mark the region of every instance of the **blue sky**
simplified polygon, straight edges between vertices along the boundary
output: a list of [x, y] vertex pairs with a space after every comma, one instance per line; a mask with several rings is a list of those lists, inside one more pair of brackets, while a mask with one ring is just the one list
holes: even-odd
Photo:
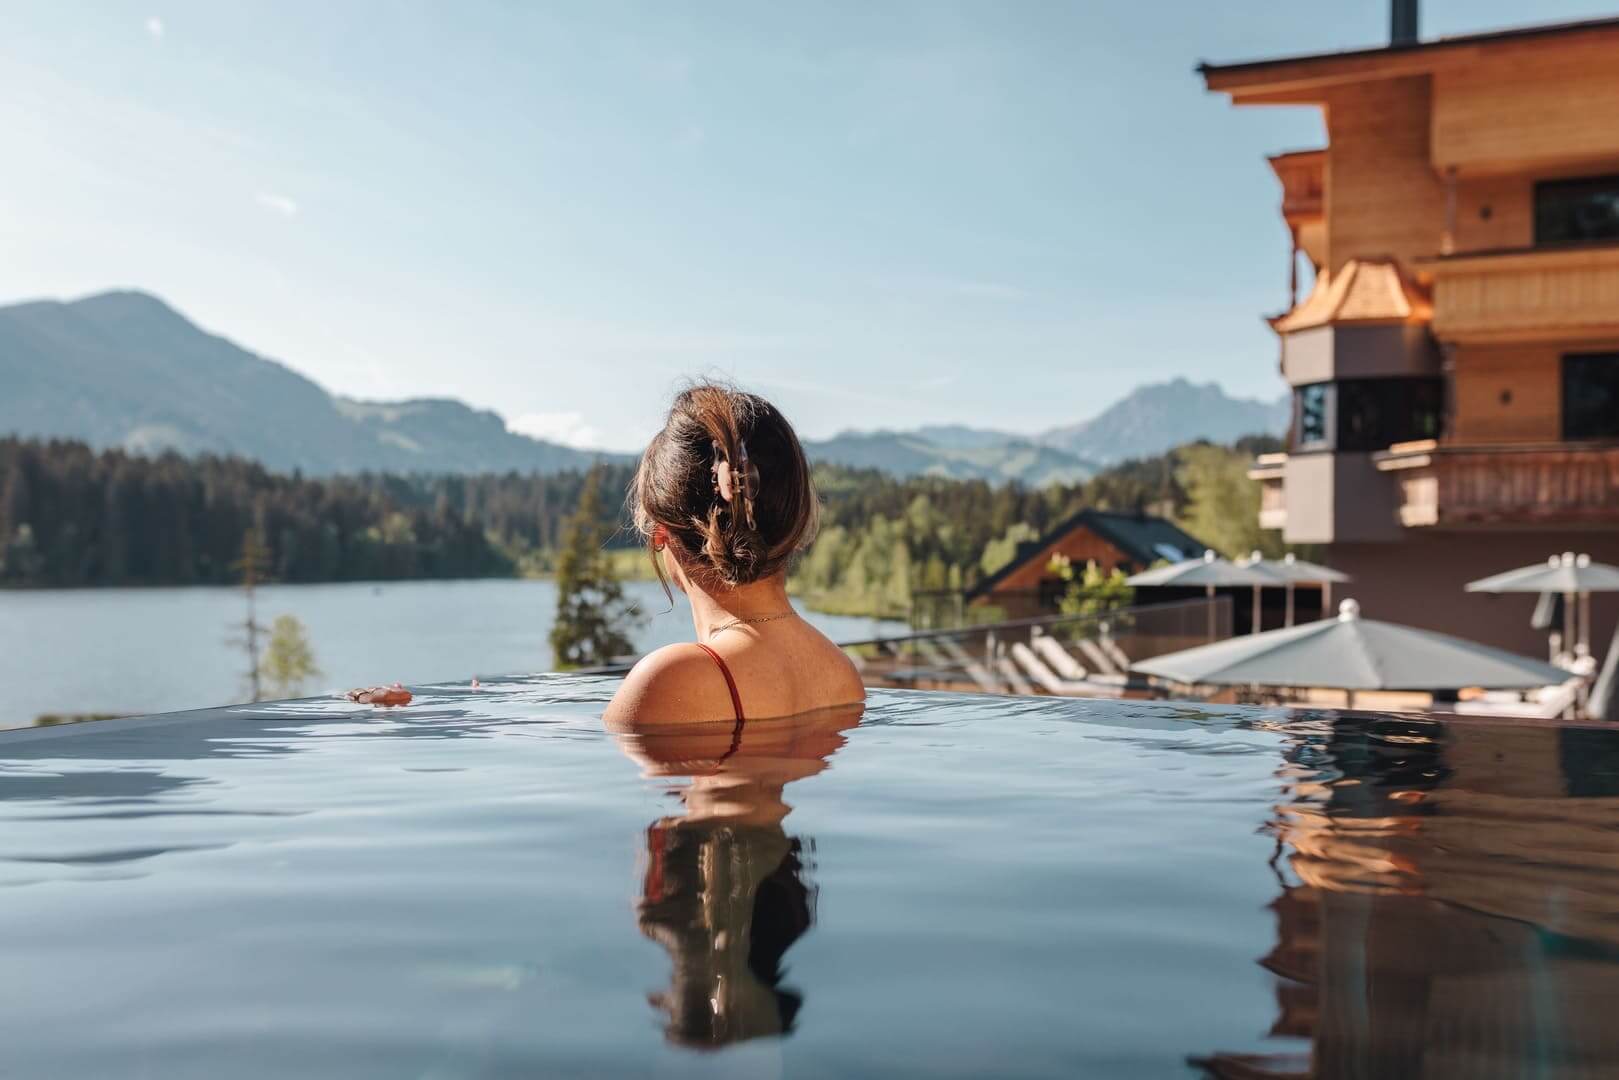
[[[6, 38], [0, 48], [0, 302], [132, 286], [158, 293], [202, 324], [344, 393], [365, 397], [454, 395], [542, 433], [622, 449], [642, 444], [682, 376], [723, 374], [775, 398], [807, 434], [947, 421], [1032, 431], [1089, 417], [1138, 383], [1183, 375], [1245, 395], [1279, 395], [1274, 342], [1259, 318], [1285, 301], [1285, 237], [1265, 153], [1321, 143], [1320, 118], [1310, 109], [1235, 109], [1201, 90], [1194, 63], [1373, 45], [1386, 39], [1388, 0], [1304, 3], [717, 3], [90, 3], [0, 2]], [[1613, 3], [1427, 0], [1424, 36], [1615, 13]]]

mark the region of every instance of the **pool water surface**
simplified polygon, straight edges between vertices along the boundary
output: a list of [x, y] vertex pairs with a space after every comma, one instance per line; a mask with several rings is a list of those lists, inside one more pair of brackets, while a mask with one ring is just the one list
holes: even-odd
[[599, 717], [616, 681], [544, 675], [482, 687], [423, 687], [403, 711], [320, 699], [0, 734], [0, 1077], [86, 1077], [1052, 1076], [1597, 1077], [1619, 1070], [1619, 787], [1619, 731], [1353, 714], [877, 691], [860, 712], [630, 738], [603, 732]]

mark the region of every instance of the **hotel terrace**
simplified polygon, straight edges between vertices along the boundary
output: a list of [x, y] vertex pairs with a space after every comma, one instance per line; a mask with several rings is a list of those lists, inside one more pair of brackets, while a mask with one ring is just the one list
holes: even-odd
[[[1329, 144], [1270, 158], [1292, 247], [1288, 308], [1268, 319], [1279, 337], [1281, 373], [1293, 390], [1294, 412], [1287, 453], [1260, 458], [1251, 474], [1263, 484], [1262, 523], [1293, 543], [1321, 545], [1325, 562], [1349, 574], [1367, 614], [1532, 653], [1544, 648], [1523, 601], [1463, 593], [1469, 580], [1572, 550], [1619, 563], [1619, 18], [1422, 41], [1417, 38], [1415, 2], [1396, 2], [1388, 47], [1200, 67], [1208, 88], [1238, 104], [1320, 108]], [[1619, 611], [1611, 596], [1597, 598], [1593, 641], [1607, 642]], [[1313, 272], [1313, 283], [1299, 280], [1301, 255]]]

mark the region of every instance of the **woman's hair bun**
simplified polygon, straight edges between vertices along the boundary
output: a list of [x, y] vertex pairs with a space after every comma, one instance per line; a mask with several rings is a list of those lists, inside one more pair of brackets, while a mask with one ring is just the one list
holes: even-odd
[[775, 576], [814, 538], [819, 509], [808, 462], [790, 424], [767, 399], [716, 383], [704, 382], [685, 389], [675, 398], [664, 426], [642, 456], [630, 498], [636, 527], [649, 542], [660, 525], [676, 545], [685, 570], [702, 588], [735, 587]]

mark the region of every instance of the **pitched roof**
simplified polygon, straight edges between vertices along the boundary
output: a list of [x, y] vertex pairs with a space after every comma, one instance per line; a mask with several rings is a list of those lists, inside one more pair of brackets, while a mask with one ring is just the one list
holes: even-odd
[[1423, 73], [1444, 62], [1464, 64], [1477, 60], [1482, 49], [1570, 35], [1607, 36], [1619, 30], [1619, 18], [1606, 17], [1580, 21], [1534, 25], [1367, 48], [1221, 64], [1200, 63], [1197, 68], [1210, 90], [1228, 92], [1238, 97], [1248, 94], [1300, 93], [1299, 100], [1307, 100], [1322, 86], [1335, 82]]
[[1432, 320], [1432, 304], [1425, 290], [1407, 277], [1393, 260], [1350, 259], [1335, 273], [1323, 269], [1306, 299], [1291, 311], [1272, 320], [1271, 325], [1279, 334], [1330, 324], [1428, 322]]
[[1147, 514], [1084, 509], [1074, 514], [1036, 540], [1019, 545], [1018, 553], [1009, 563], [982, 580], [965, 594], [970, 599], [989, 594], [999, 583], [1043, 554], [1053, 545], [1077, 528], [1085, 527], [1122, 552], [1133, 562], [1145, 567], [1165, 558], [1172, 562], [1201, 556], [1208, 547], [1165, 518]]

